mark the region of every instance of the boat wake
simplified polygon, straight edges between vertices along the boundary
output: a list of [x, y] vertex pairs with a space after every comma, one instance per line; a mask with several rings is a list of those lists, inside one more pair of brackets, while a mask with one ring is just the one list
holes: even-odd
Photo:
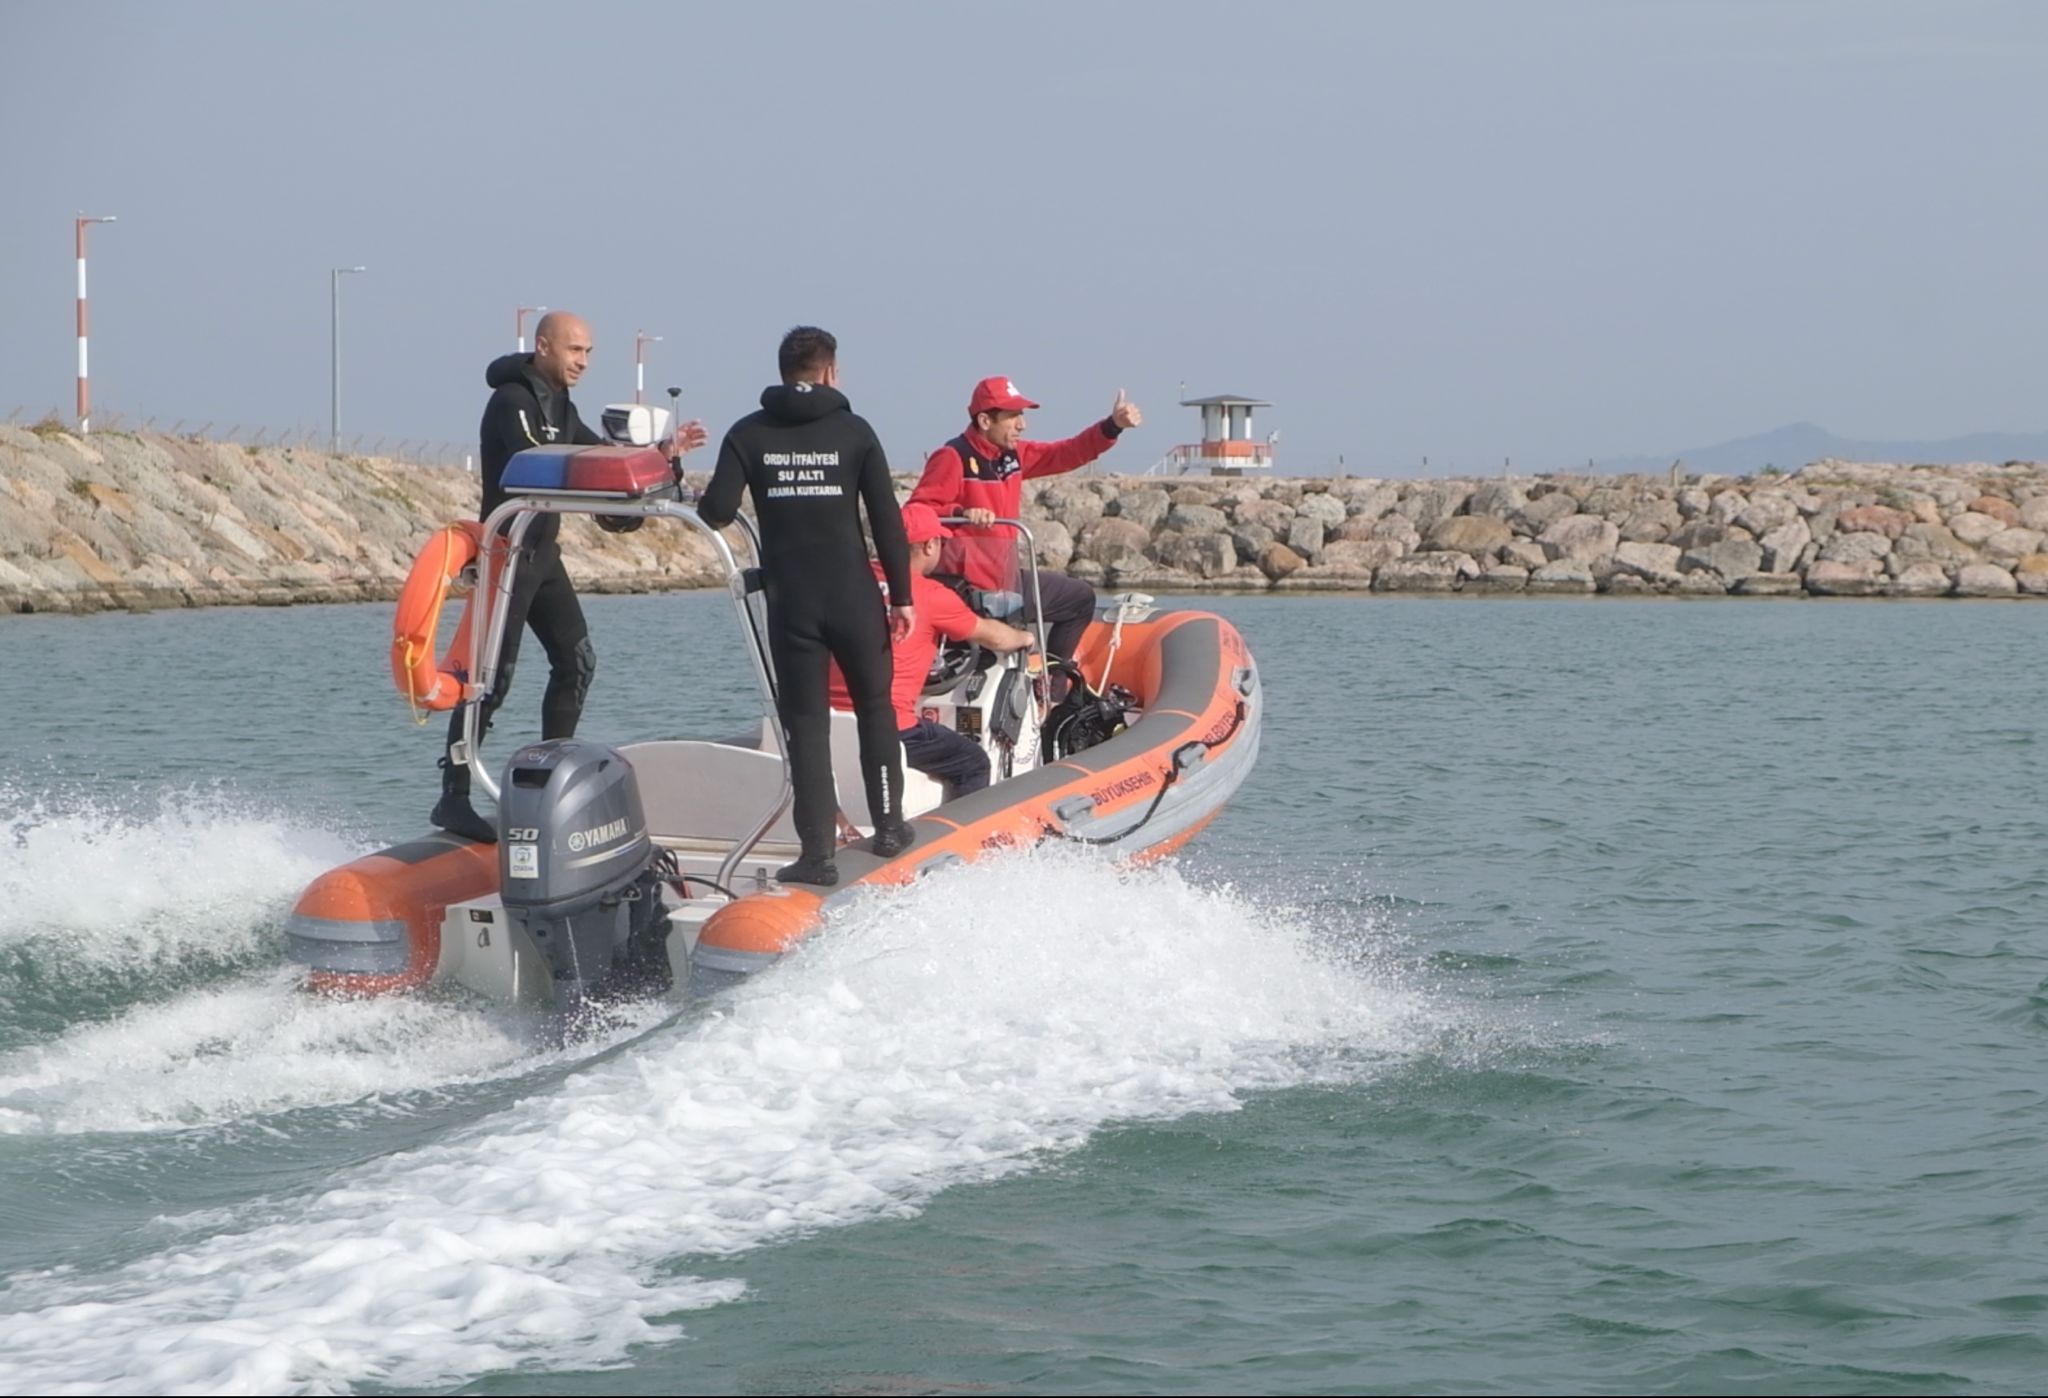
[[[1246, 1091], [1363, 1077], [1434, 1051], [1458, 1017], [1355, 950], [1333, 954], [1327, 932], [1163, 868], [1124, 873], [1081, 853], [1051, 849], [943, 873], [855, 906], [800, 954], [619, 1053], [595, 1059], [484, 1119], [452, 1128], [425, 1145], [339, 1170], [322, 1192], [164, 1221], [149, 1253], [117, 1267], [17, 1273], [0, 1316], [0, 1389], [47, 1391], [331, 1391], [357, 1385], [439, 1387], [510, 1367], [587, 1368], [624, 1363], [633, 1346], [678, 1335], [677, 1314], [736, 1298], [743, 1284], [714, 1276], [716, 1259], [851, 1222], [914, 1214], [938, 1191], [1021, 1172], [1112, 1124], [1234, 1109]], [[340, 1016], [423, 1012], [358, 1004], [309, 1009], [305, 1025], [269, 1020], [261, 1034], [339, 1033]], [[82, 1031], [69, 1062], [114, 1062], [120, 1055]], [[369, 1056], [388, 1073], [409, 1051], [394, 1020], [392, 1048]], [[447, 1057], [470, 1051], [433, 1030], [421, 1041]], [[225, 1008], [255, 984], [217, 991]]]
[[304, 882], [361, 845], [328, 832], [292, 825], [221, 791], [193, 790], [158, 793], [124, 809], [101, 801], [60, 806], [53, 798], [0, 789], [0, 1005], [15, 1011], [11, 1021], [60, 1015], [84, 1001], [87, 1012], [105, 1009], [92, 992], [109, 992], [124, 999], [276, 957], [283, 912]]

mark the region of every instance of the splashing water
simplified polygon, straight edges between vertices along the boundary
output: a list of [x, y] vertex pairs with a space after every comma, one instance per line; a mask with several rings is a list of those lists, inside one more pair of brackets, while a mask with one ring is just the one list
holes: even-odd
[[110, 1271], [18, 1274], [0, 1319], [0, 1387], [104, 1392], [112, 1375], [145, 1390], [331, 1392], [353, 1384], [440, 1385], [541, 1358], [552, 1367], [615, 1365], [634, 1345], [675, 1335], [674, 1313], [734, 1299], [739, 1282], [680, 1274], [677, 1260], [735, 1254], [809, 1231], [916, 1212], [940, 1189], [1011, 1174], [1085, 1141], [1106, 1124], [1233, 1108], [1243, 1091], [1323, 1079], [1356, 1079], [1431, 1048], [1451, 1016], [1364, 957], [1333, 957], [1313, 929], [1162, 869], [1126, 874], [1074, 852], [1046, 851], [946, 873], [858, 905], [807, 950], [624, 1053], [592, 1064], [498, 1114], [428, 1145], [344, 1172], [324, 1194], [246, 1212], [169, 1221], [176, 1243]]
[[118, 976], [133, 981], [196, 961], [215, 967], [249, 959], [270, 935], [265, 914], [281, 910], [311, 878], [360, 851], [360, 846], [330, 833], [288, 823], [224, 792], [201, 790], [160, 793], [129, 809], [92, 802], [57, 809], [50, 801], [0, 789], [0, 996], [15, 983], [74, 983]]

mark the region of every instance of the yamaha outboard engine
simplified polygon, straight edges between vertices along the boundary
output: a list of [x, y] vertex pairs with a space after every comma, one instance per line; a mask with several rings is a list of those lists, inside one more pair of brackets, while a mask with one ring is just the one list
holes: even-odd
[[559, 1010], [575, 1012], [589, 1000], [666, 993], [672, 977], [665, 944], [670, 928], [660, 892], [659, 855], [650, 838], [632, 765], [620, 752], [600, 744], [567, 738], [521, 748], [508, 763], [501, 785], [499, 863], [501, 898], [508, 917], [527, 932], [550, 963]]

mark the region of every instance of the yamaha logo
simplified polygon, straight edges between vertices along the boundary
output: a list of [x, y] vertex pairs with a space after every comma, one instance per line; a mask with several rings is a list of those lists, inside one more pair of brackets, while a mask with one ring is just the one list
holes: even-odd
[[566, 843], [570, 852], [579, 852], [608, 843], [627, 834], [629, 827], [628, 819], [622, 817], [604, 825], [581, 831], [573, 831], [567, 836]]

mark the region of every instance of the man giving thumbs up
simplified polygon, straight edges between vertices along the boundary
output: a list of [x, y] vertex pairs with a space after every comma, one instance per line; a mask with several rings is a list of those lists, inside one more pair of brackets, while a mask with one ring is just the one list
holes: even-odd
[[[1104, 455], [1123, 431], [1142, 424], [1141, 410], [1119, 390], [1110, 414], [1071, 439], [1049, 443], [1023, 440], [1027, 412], [1040, 406], [1022, 396], [1007, 377], [982, 379], [970, 397], [968, 429], [932, 453], [908, 503], [928, 505], [942, 516], [962, 516], [971, 521], [950, 539], [940, 568], [963, 575], [972, 585], [986, 590], [1019, 591], [1013, 532], [990, 524], [997, 518], [1021, 518], [1023, 480], [1070, 472]], [[1048, 647], [1053, 654], [1069, 660], [1095, 611], [1095, 593], [1084, 581], [1045, 571], [1040, 575]], [[1033, 598], [1026, 596], [1027, 619], [1036, 620]]]

